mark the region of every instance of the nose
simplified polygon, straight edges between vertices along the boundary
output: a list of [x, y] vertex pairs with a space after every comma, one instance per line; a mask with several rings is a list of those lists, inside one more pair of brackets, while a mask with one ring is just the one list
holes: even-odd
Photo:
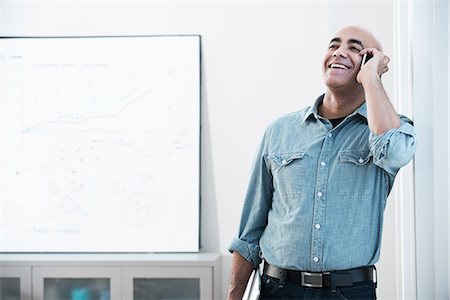
[[343, 47], [341, 46], [342, 47], [338, 47], [333, 53], [333, 57], [339, 57], [337, 56], [343, 57], [347, 57], [347, 53]]

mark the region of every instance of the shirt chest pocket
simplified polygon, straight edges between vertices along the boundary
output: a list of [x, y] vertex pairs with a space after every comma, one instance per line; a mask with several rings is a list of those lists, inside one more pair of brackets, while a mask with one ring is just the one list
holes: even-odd
[[364, 150], [341, 150], [339, 153], [339, 160], [337, 176], [337, 180], [340, 186], [355, 187], [363, 187], [366, 185], [373, 185], [371, 182], [374, 173], [374, 165], [371, 161], [372, 157], [370, 150]]
[[339, 153], [340, 162], [345, 164], [348, 163], [359, 166], [363, 166], [367, 164], [370, 160], [371, 159], [371, 155], [370, 150], [366, 149], [368, 150], [341, 150]]
[[268, 157], [273, 178], [273, 187], [276, 195], [278, 195], [282, 197], [295, 198], [299, 197], [303, 192], [305, 184], [305, 178], [312, 168], [311, 163], [312, 163], [310, 157], [304, 152], [288, 152], [290, 153], [270, 154]]

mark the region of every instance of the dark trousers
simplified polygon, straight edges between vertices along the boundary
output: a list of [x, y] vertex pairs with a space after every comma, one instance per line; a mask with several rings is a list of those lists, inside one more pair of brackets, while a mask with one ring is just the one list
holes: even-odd
[[343, 300], [350, 299], [348, 300], [358, 299], [363, 300], [376, 299], [376, 289], [373, 281], [365, 281], [356, 283], [351, 287], [340, 287], [336, 288], [336, 291], [332, 291], [331, 288], [312, 288], [302, 287], [300, 284], [291, 282], [285, 282], [284, 284], [280, 284], [280, 280], [268, 276], [263, 273], [261, 280], [261, 291], [260, 300], [269, 299], [338, 299]]

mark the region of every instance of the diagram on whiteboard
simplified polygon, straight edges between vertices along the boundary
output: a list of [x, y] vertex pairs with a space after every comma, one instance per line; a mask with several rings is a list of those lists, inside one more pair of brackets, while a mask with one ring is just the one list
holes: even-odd
[[0, 252], [186, 252], [199, 251], [199, 209], [200, 45], [198, 36], [162, 36], [158, 37], [53, 38], [25, 38], [1, 39], [1, 147]]

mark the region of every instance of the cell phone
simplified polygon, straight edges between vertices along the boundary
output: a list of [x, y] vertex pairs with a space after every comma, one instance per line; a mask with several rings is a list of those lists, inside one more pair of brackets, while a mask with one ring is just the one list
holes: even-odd
[[368, 53], [367, 53], [363, 55], [362, 61], [360, 69], [364, 68], [363, 67], [367, 62], [369, 60], [374, 56]]

